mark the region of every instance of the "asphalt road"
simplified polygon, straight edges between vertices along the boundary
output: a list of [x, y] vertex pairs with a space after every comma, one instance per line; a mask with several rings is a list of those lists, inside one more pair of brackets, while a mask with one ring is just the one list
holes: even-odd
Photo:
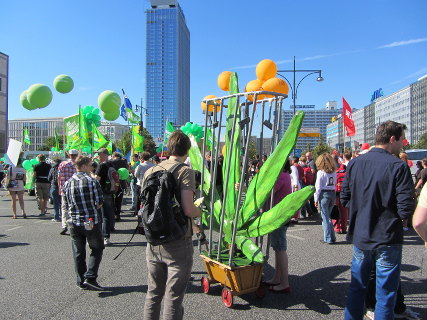
[[[117, 232], [112, 235], [113, 246], [105, 249], [98, 280], [107, 290], [103, 292], [83, 291], [76, 288], [70, 237], [60, 235], [60, 223], [51, 222], [51, 217], [39, 218], [34, 197], [25, 196], [28, 219], [11, 220], [10, 200], [5, 191], [0, 191], [0, 319], [141, 319], [146, 291], [145, 238], [137, 234], [131, 244], [116, 261], [112, 260], [129, 240], [136, 223], [127, 210], [130, 205], [124, 205], [123, 221], [116, 225]], [[213, 285], [209, 294], [201, 294], [200, 279], [206, 273], [202, 261], [195, 246], [193, 274], [184, 302], [186, 319], [342, 319], [345, 299], [350, 277], [349, 268], [352, 254], [351, 245], [345, 242], [345, 235], [337, 235], [338, 244], [328, 245], [321, 243], [322, 233], [320, 216], [304, 220], [288, 229], [288, 246], [290, 282], [292, 290], [291, 294], [275, 294], [268, 292], [263, 300], [256, 298], [254, 293], [234, 297], [234, 308], [226, 308], [221, 299], [221, 286]], [[403, 258], [402, 285], [406, 303], [427, 320], [427, 253], [421, 241], [412, 229], [406, 233]], [[267, 278], [272, 274], [274, 262], [271, 256], [264, 270]]]

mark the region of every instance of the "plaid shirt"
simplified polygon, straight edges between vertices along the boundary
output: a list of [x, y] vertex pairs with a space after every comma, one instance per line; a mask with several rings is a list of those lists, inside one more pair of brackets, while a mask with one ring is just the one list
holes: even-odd
[[73, 222], [76, 226], [83, 226], [85, 222], [89, 221], [89, 217], [93, 219], [94, 224], [98, 224], [100, 220], [98, 216], [98, 210], [95, 206], [103, 203], [103, 199], [101, 187], [98, 181], [87, 174], [83, 172], [76, 172], [69, 180], [65, 182], [62, 192], [64, 193], [62, 197], [63, 203], [62, 208], [65, 209], [68, 214], [72, 218]]
[[63, 187], [66, 181], [67, 181], [72, 177], [75, 172], [76, 174], [76, 168], [74, 164], [71, 159], [66, 161], [61, 162], [58, 168], [58, 179], [59, 193], [60, 195], [64, 194], [62, 193]]

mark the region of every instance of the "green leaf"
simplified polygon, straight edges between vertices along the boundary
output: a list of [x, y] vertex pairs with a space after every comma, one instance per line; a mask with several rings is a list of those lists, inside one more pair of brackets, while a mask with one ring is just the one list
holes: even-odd
[[264, 257], [261, 249], [250, 239], [244, 236], [236, 235], [236, 244], [243, 253], [250, 261], [259, 263], [263, 263], [264, 261]]
[[254, 177], [251, 182], [246, 193], [246, 198], [241, 208], [238, 223], [238, 229], [248, 221], [263, 205], [269, 197], [278, 177], [282, 170], [285, 162], [296, 143], [299, 131], [304, 118], [304, 112], [298, 111], [291, 121], [284, 135], [272, 154], [266, 161], [258, 172]]
[[295, 214], [306, 202], [315, 193], [315, 186], [308, 186], [298, 191], [290, 194], [281, 200], [278, 204], [268, 211], [259, 216], [251, 222], [247, 229], [239, 231], [238, 235], [250, 237], [256, 237], [265, 235], [270, 233], [289, 221]]

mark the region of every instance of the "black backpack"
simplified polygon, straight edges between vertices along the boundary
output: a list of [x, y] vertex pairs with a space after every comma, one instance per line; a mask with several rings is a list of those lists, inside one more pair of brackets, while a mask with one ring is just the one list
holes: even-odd
[[168, 170], [164, 169], [150, 174], [146, 179], [141, 194], [141, 208], [140, 212], [142, 225], [148, 242], [153, 245], [158, 245], [173, 241], [182, 239], [187, 232], [188, 226], [188, 219], [185, 215], [181, 206], [180, 190], [177, 181], [173, 175], [174, 171], [186, 164], [178, 163]]

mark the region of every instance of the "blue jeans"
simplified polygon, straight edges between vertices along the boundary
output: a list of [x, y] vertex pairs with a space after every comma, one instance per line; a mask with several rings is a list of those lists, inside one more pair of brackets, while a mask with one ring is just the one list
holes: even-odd
[[383, 320], [394, 319], [394, 310], [400, 278], [400, 270], [402, 254], [402, 245], [390, 245], [371, 250], [361, 250], [354, 246], [353, 247], [354, 252], [351, 269], [351, 283], [348, 292], [344, 318], [346, 320], [359, 319], [363, 319], [364, 313], [364, 309], [365, 297], [372, 267], [376, 265], [376, 293], [375, 320]]
[[[102, 236], [100, 223], [97, 223], [92, 230], [85, 230], [85, 226], [76, 226], [74, 225], [70, 227], [70, 234], [72, 241], [72, 247], [76, 276], [76, 281], [81, 284], [86, 279], [90, 279], [97, 280], [99, 266], [101, 262], [104, 248], [105, 248]], [[90, 254], [88, 263], [86, 266], [86, 240], [90, 249]]]
[[61, 210], [61, 198], [59, 194], [59, 190], [57, 186], [58, 185], [52, 185], [50, 190], [50, 194], [52, 198], [53, 202], [54, 210], [54, 219], [57, 220], [61, 220], [62, 215]]
[[110, 238], [110, 234], [111, 230], [113, 230], [115, 226], [115, 209], [113, 203], [113, 196], [114, 195], [110, 194], [103, 193], [103, 201], [104, 199], [103, 205], [101, 210], [102, 212], [102, 231], [104, 238]]
[[322, 225], [324, 233], [324, 237], [323, 241], [330, 243], [335, 242], [336, 240], [334, 229], [331, 218], [331, 214], [333, 206], [335, 202], [335, 190], [331, 191], [333, 192], [327, 191], [321, 191], [319, 197], [319, 202], [322, 219]]

